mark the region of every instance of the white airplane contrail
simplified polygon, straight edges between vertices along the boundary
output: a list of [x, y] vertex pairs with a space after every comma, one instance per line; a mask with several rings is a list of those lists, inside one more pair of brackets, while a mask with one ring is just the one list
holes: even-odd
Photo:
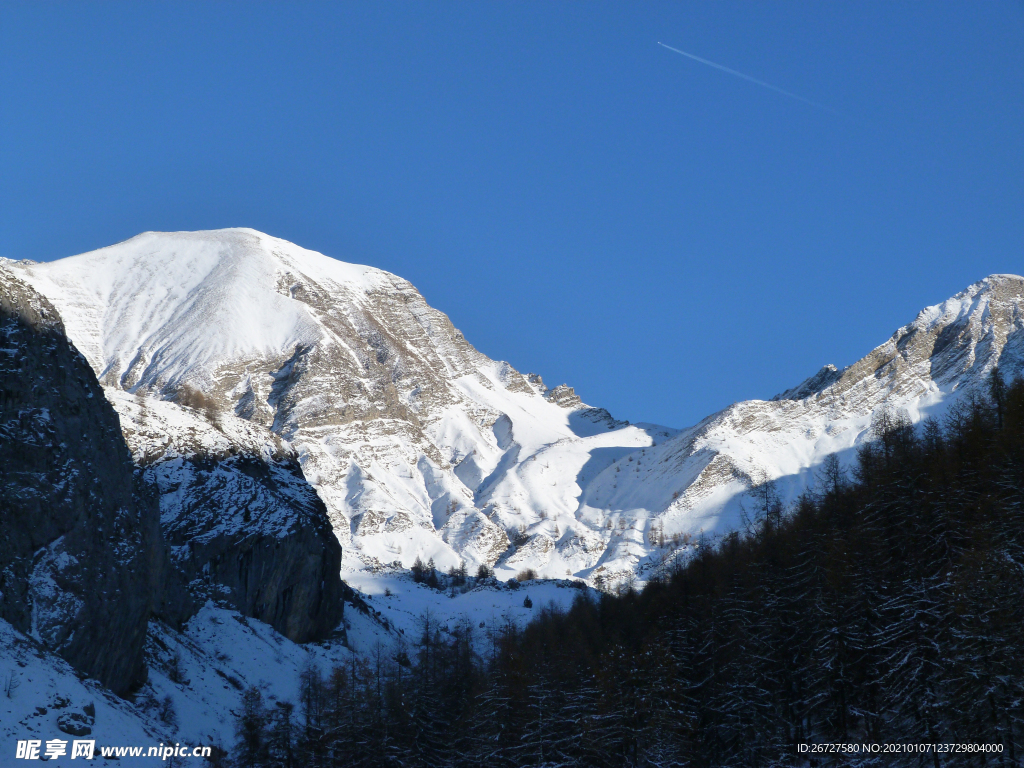
[[810, 100], [785, 90], [766, 82], [759, 80], [737, 71], [665, 44], [658, 42], [657, 44], [672, 51], [699, 62], [762, 86], [781, 94], [800, 101], [829, 112], [838, 115], [836, 111], [822, 104]]

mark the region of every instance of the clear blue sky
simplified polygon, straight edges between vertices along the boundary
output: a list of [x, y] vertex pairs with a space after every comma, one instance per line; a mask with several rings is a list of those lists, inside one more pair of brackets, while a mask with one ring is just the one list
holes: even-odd
[[[992, 272], [1024, 272], [1024, 7], [1020, 2], [904, 3], [228, 3], [5, 2], [0, 3], [0, 256], [49, 260], [118, 242], [142, 231], [249, 226], [345, 260], [371, 264], [407, 277], [483, 351], [554, 383], [569, 382], [588, 401], [620, 417], [683, 426], [739, 399], [767, 397], [804, 379], [824, 363], [849, 364], [930, 305]], [[836, 110], [839, 116], [668, 51], [658, 40]]]

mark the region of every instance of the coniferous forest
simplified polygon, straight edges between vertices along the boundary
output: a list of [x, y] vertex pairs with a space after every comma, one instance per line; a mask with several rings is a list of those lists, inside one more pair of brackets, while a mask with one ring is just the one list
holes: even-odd
[[[298, 703], [268, 705], [255, 687], [246, 693], [231, 760], [245, 766], [708, 766], [839, 765], [1019, 765], [1024, 737], [1024, 383], [1004, 384], [996, 371], [985, 397], [964, 398], [942, 419], [912, 427], [906, 416], [892, 411], [875, 420], [873, 441], [860, 447], [852, 464], [832, 457], [820, 470], [813, 490], [785, 509], [769, 484], [755, 490], [760, 510], [744, 533], [699, 545], [682, 568], [638, 593], [581, 597], [567, 613], [539, 608], [532, 624], [440, 629], [425, 616], [420, 635], [341, 668], [304, 670]], [[815, 743], [994, 744], [1002, 751], [808, 755], [797, 745]]]

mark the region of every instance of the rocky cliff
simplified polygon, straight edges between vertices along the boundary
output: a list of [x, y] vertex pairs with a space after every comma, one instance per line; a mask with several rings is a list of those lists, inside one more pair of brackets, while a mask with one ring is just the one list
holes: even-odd
[[0, 572], [0, 616], [114, 691], [123, 692], [143, 676], [143, 643], [151, 611], [155, 606], [154, 583], [161, 580], [163, 564], [156, 500], [145, 493], [121, 434], [117, 415], [105, 399], [92, 369], [66, 338], [58, 313], [48, 301], [0, 266]]
[[233, 456], [221, 459], [199, 458], [178, 458], [160, 462], [146, 469], [146, 475], [160, 490], [161, 525], [172, 551], [172, 562], [188, 583], [190, 593], [200, 602], [211, 599], [235, 608], [241, 613], [268, 623], [292, 641], [303, 642], [328, 636], [341, 620], [342, 602], [340, 573], [341, 549], [327, 519], [326, 509], [294, 461], [266, 461], [258, 457]]
[[[144, 680], [143, 647], [151, 615], [177, 628], [208, 598], [272, 625], [288, 638], [301, 642], [328, 636], [341, 619], [340, 549], [322, 503], [303, 477], [294, 456], [273, 441], [242, 456], [246, 443], [238, 438], [219, 456], [168, 453], [169, 430], [157, 429], [158, 447], [145, 442], [155, 418], [139, 412], [140, 429], [125, 430], [88, 363], [66, 337], [63, 322], [54, 306], [0, 263], [0, 616], [118, 694]], [[169, 404], [185, 434], [192, 430], [190, 419], [219, 434], [195, 409]], [[147, 447], [135, 461], [124, 436]], [[141, 405], [134, 399], [124, 410]]]

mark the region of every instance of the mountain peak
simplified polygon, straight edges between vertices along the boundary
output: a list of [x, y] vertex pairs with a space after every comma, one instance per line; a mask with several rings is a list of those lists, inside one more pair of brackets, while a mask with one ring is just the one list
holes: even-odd
[[317, 285], [320, 292], [334, 293], [359, 305], [371, 291], [396, 290], [397, 278], [376, 268], [345, 263], [250, 229], [236, 228], [193, 232], [146, 232], [115, 245], [49, 263], [15, 265], [18, 272], [59, 305], [70, 335], [101, 377], [122, 377], [129, 369], [143, 365], [148, 383], [177, 381], [190, 371], [204, 370], [209, 374], [219, 363], [255, 356], [289, 355], [296, 347], [316, 343], [324, 334], [315, 309], [309, 304], [306, 287]]
[[1024, 277], [1012, 274], [1000, 274], [996, 273], [988, 276], [981, 281], [983, 283], [995, 284], [1012, 283], [1024, 285]]
[[826, 364], [815, 374], [794, 387], [772, 397], [771, 401], [792, 400], [800, 400], [819, 393], [839, 379], [842, 373], [834, 364]]

